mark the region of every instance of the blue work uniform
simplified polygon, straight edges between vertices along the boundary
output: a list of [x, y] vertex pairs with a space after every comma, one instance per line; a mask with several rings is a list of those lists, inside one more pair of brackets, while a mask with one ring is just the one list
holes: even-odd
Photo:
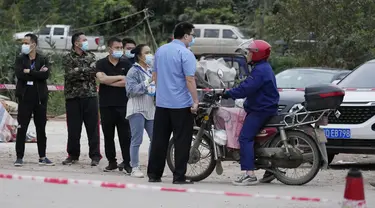
[[240, 156], [241, 170], [255, 170], [254, 159], [254, 139], [265, 124], [272, 116], [277, 115], [278, 111], [279, 94], [277, 88], [275, 76], [271, 66], [267, 61], [261, 61], [256, 63], [249, 77], [245, 80], [236, 88], [231, 89], [227, 93], [234, 99], [246, 98], [244, 105], [244, 109], [247, 113], [239, 138], [240, 148]]

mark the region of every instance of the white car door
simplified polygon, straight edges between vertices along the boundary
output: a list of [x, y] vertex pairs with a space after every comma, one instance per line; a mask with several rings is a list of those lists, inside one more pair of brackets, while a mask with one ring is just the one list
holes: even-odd
[[204, 50], [202, 50], [202, 53], [216, 53], [220, 51], [220, 29], [211, 29], [206, 28], [204, 31], [203, 37], [204, 39]]
[[66, 45], [66, 28], [64, 27], [55, 26], [57, 27], [53, 27], [52, 34], [52, 39], [51, 37], [52, 42], [54, 45], [55, 49], [65, 49]]
[[38, 34], [38, 44], [39, 48], [44, 49], [49, 49], [51, 48], [49, 42], [50, 42], [51, 32], [51, 27], [45, 27], [41, 29]]
[[220, 39], [221, 44], [221, 48], [220, 52], [223, 53], [234, 53], [236, 50], [238, 46], [237, 41], [238, 38], [236, 34], [230, 29], [223, 29], [222, 32], [222, 36]]

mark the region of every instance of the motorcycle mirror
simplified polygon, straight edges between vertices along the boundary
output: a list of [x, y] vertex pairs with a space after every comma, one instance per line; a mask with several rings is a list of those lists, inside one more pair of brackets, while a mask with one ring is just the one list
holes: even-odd
[[223, 71], [220, 69], [218, 69], [217, 73], [219, 78], [220, 78], [221, 81], [224, 75]]

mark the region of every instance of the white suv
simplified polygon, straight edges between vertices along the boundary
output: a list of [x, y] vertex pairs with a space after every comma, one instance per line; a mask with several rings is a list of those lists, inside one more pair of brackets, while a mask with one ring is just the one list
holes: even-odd
[[329, 125], [324, 127], [325, 133], [328, 139], [327, 148], [330, 162], [332, 161], [335, 155], [340, 153], [363, 154], [375, 154], [375, 59], [361, 65], [337, 84], [346, 91], [343, 103], [339, 109], [330, 115], [329, 120]]

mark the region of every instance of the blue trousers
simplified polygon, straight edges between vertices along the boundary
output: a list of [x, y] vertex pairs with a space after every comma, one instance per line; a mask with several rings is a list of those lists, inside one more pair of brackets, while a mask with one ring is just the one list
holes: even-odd
[[130, 116], [129, 115], [129, 120], [131, 131], [131, 135], [132, 135], [131, 139], [130, 148], [130, 163], [131, 167], [139, 167], [139, 148], [143, 141], [143, 137], [144, 131], [145, 129], [150, 139], [150, 141], [152, 141], [153, 129], [153, 120], [148, 120], [140, 113], [136, 113]]
[[255, 161], [254, 154], [254, 140], [256, 136], [269, 119], [272, 117], [272, 114], [254, 112], [256, 113], [248, 113], [244, 121], [243, 127], [242, 127], [239, 138], [240, 150], [240, 160], [241, 170], [243, 171], [254, 170], [255, 166], [254, 161]]

